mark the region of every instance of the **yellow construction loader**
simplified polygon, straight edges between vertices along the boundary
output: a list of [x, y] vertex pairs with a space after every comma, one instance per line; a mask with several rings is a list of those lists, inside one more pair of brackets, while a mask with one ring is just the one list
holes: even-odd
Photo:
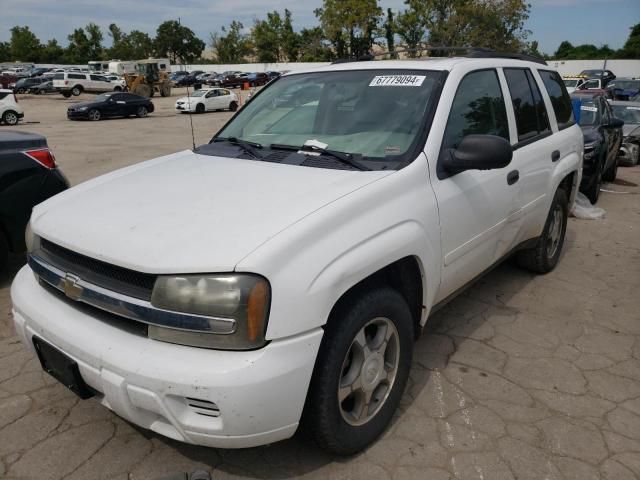
[[153, 96], [156, 91], [163, 97], [171, 96], [171, 84], [169, 78], [169, 74], [159, 68], [159, 60], [155, 59], [148, 59], [136, 62], [136, 73], [126, 74], [124, 76], [128, 91], [135, 94], [149, 98]]

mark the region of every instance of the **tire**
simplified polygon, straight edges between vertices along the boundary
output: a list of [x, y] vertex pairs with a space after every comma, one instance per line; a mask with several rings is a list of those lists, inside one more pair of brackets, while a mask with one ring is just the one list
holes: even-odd
[[148, 99], [149, 98], [151, 98], [155, 95], [155, 91], [154, 87], [150, 86], [150, 90]]
[[9, 251], [8, 244], [2, 232], [0, 230], [0, 273], [5, 269], [7, 264]]
[[82, 93], [83, 89], [81, 86], [74, 86], [71, 91], [71, 94], [74, 96], [78, 96]]
[[616, 157], [613, 164], [604, 173], [602, 177], [604, 181], [609, 182], [614, 182], [617, 176], [618, 162], [618, 157]]
[[196, 113], [201, 114], [205, 112], [205, 108], [203, 104], [202, 103], [198, 103], [196, 106], [195, 111]]
[[171, 95], [171, 89], [170, 85], [165, 84], [160, 87], [160, 95], [163, 97], [170, 97]]
[[2, 121], [7, 125], [11, 126], [15, 126], [18, 123], [19, 119], [18, 115], [15, 111], [11, 110], [9, 110], [4, 113], [2, 117]]
[[[359, 452], [374, 441], [384, 432], [397, 408], [405, 388], [411, 364], [414, 338], [413, 320], [409, 307], [400, 293], [390, 287], [382, 286], [343, 299], [330, 318], [322, 341], [308, 395], [302, 420], [320, 447], [330, 453], [347, 455]], [[394, 364], [395, 368], [388, 370], [388, 364]]]
[[229, 106], [229, 110], [232, 112], [233, 112], [237, 111], [238, 107], [238, 106], [237, 102], [233, 101], [232, 101]]
[[68, 98], [72, 97], [71, 96], [71, 93], [69, 92], [64, 92], [62, 93], [63, 97]]
[[23, 94], [25, 93], [25, 89], [21, 88], [17, 90], [16, 93], [19, 94]]
[[146, 107], [144, 106], [140, 106], [136, 111], [136, 116], [139, 118], [143, 118], [147, 116], [148, 115], [148, 111]]
[[117, 92], [121, 92], [122, 90], [123, 89], [119, 86], [115, 86], [117, 87], [114, 87], [114, 91]]
[[558, 263], [565, 238], [568, 214], [568, 201], [566, 193], [563, 189], [558, 189], [555, 193], [542, 235], [539, 238], [534, 248], [522, 250], [516, 254], [516, 259], [519, 266], [533, 272], [543, 274], [552, 271]]
[[151, 90], [152, 90], [148, 85], [144, 84], [139, 84], [134, 88], [133, 93], [144, 97], [149, 98], [151, 95]]
[[602, 172], [604, 160], [599, 160], [594, 177], [588, 189], [584, 192], [587, 197], [594, 206], [597, 202], [599, 197], [601, 185], [602, 184], [603, 172]]
[[99, 110], [97, 109], [90, 109], [87, 115], [89, 120], [94, 121], [99, 121], [101, 118], [101, 114]]

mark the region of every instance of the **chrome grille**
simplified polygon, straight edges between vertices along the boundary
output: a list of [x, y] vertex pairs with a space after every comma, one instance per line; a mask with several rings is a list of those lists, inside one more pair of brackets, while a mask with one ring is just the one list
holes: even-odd
[[63, 271], [73, 274], [95, 285], [143, 300], [150, 300], [156, 277], [155, 275], [138, 272], [94, 259], [67, 249], [42, 238], [38, 255], [43, 257], [47, 262]]

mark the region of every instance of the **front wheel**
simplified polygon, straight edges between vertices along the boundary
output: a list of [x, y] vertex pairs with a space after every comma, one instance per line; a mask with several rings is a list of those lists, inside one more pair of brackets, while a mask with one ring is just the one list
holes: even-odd
[[205, 106], [202, 104], [200, 103], [196, 105], [196, 110], [195, 108], [196, 113], [201, 114], [205, 112]]
[[538, 273], [547, 273], [554, 269], [558, 262], [563, 245], [566, 232], [568, 213], [568, 199], [565, 191], [559, 188], [555, 193], [544, 229], [536, 244], [533, 248], [519, 251], [516, 258], [519, 265], [528, 270]]
[[234, 112], [238, 109], [238, 105], [237, 102], [233, 101], [234, 102], [231, 102], [229, 106], [229, 110], [232, 112]]
[[101, 114], [99, 110], [95, 109], [91, 109], [88, 113], [88, 116], [89, 120], [94, 121], [99, 121], [101, 117]]
[[593, 179], [587, 191], [584, 192], [587, 197], [594, 206], [599, 198], [600, 190], [603, 178], [603, 164], [604, 160], [598, 162], [596, 166], [596, 171]]
[[16, 112], [10, 110], [5, 112], [2, 118], [3, 122], [8, 125], [10, 126], [14, 126], [18, 123], [19, 119], [19, 118]]
[[319, 446], [330, 453], [346, 455], [360, 451], [379, 437], [385, 430], [398, 406], [408, 378], [412, 356], [414, 333], [412, 315], [406, 302], [400, 293], [389, 287], [381, 286], [352, 297], [337, 307], [328, 324], [319, 352], [305, 408], [304, 419]]

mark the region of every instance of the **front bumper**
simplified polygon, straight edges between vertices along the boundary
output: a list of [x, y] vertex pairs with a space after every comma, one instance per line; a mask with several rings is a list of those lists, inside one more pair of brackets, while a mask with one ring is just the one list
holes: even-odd
[[[273, 341], [262, 349], [243, 352], [220, 351], [181, 346], [152, 340], [124, 328], [121, 321], [96, 314], [64, 299], [40, 285], [30, 268], [26, 265], [17, 275], [11, 288], [15, 329], [27, 347], [34, 351], [32, 337], [36, 335], [56, 347], [77, 362], [84, 381], [97, 392], [101, 403], [134, 424], [171, 438], [188, 443], [225, 448], [245, 448], [274, 442], [290, 437], [297, 429], [323, 331], [319, 329], [294, 337]], [[217, 415], [212, 415], [212, 403], [218, 410]]]
[[70, 119], [87, 119], [88, 117], [88, 110], [86, 111], [67, 111], [67, 118]]

